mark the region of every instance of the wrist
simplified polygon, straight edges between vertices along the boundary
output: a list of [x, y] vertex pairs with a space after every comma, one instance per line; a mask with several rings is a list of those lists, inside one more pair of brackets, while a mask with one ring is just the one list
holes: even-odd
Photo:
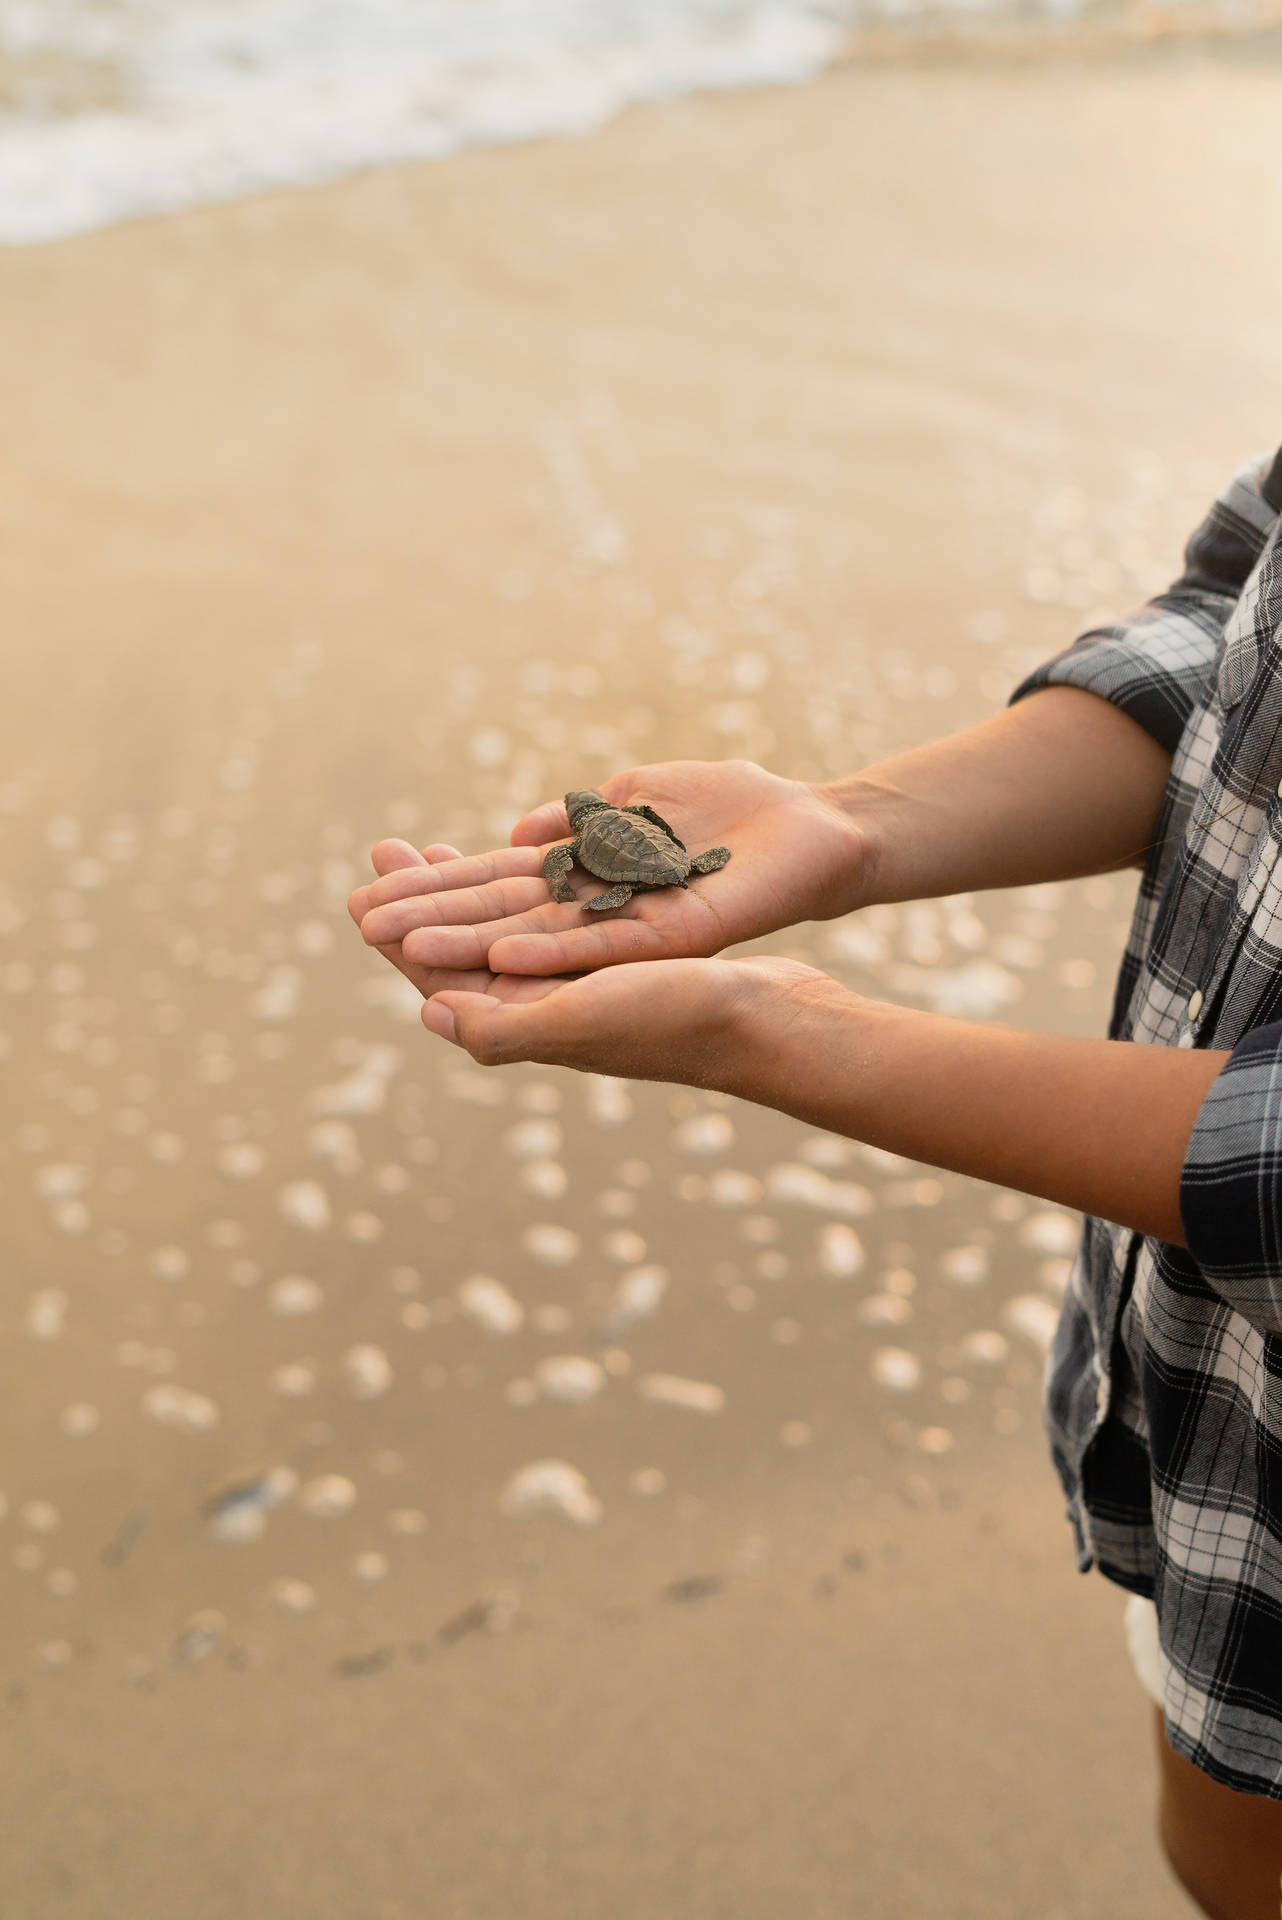
[[795, 960], [764, 958], [733, 962], [736, 978], [723, 1036], [717, 1083], [720, 1090], [758, 1104], [787, 1110], [814, 1076], [817, 1061], [832, 1050], [847, 1022], [854, 1021], [867, 1003], [829, 975]]
[[825, 917], [834, 917], [898, 896], [889, 891], [893, 849], [897, 840], [893, 817], [900, 797], [862, 774], [852, 774], [814, 785], [811, 790], [817, 802], [840, 819], [844, 831], [850, 838], [852, 851], [848, 870], [849, 880], [842, 900]]

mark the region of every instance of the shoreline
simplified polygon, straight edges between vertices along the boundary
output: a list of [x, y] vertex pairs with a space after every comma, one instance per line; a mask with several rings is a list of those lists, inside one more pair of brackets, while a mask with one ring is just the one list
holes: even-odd
[[[1282, 215], [1273, 78], [1206, 59], [1181, 68], [835, 71], [809, 87], [686, 99], [629, 113], [585, 140], [481, 150], [0, 255], [0, 513], [10, 557], [0, 581], [0, 1068], [10, 1097], [0, 1151], [13, 1192], [11, 1316], [21, 1358], [1, 1421], [9, 1551], [0, 1777], [18, 1814], [0, 1857], [5, 1920], [166, 1920], [199, 1886], [202, 1920], [286, 1920], [302, 1906], [410, 1920], [429, 1896], [448, 1920], [822, 1915], [1018, 1920], [1055, 1899], [1066, 1920], [1167, 1920], [1175, 1894], [1152, 1835], [1151, 1716], [1124, 1653], [1121, 1593], [1078, 1574], [1038, 1414], [1041, 1346], [1075, 1236], [1062, 1211], [875, 1155], [761, 1109], [530, 1068], [485, 1076], [437, 1049], [343, 912], [372, 842], [390, 831], [482, 851], [539, 799], [660, 758], [749, 756], [798, 777], [827, 777], [977, 719], [1104, 606], [1128, 607], [1167, 584], [1211, 492], [1275, 429], [1260, 417], [1276, 354], [1272, 258], [1242, 312], [1241, 257]], [[1110, 876], [797, 927], [782, 945], [868, 992], [1064, 1032], [1101, 1033], [1134, 880]], [[542, 1460], [568, 1462], [601, 1504], [597, 1527], [503, 1511], [514, 1474]], [[245, 1482], [292, 1488], [236, 1543], [210, 1533], [210, 1494]], [[477, 1324], [463, 1289], [479, 1273], [508, 1289], [508, 1334]], [[650, 1315], [610, 1332], [618, 1285], [647, 1266]], [[546, 1361], [593, 1361], [593, 1398], [556, 1398]], [[655, 1375], [721, 1390], [664, 1401], [641, 1386]]]

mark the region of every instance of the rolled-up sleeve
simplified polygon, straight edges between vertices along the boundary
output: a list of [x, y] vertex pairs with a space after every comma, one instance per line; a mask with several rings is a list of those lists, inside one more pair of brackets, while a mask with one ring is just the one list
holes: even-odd
[[1208, 1092], [1195, 1123], [1181, 1176], [1180, 1205], [1189, 1253], [1211, 1286], [1232, 1307], [1265, 1333], [1282, 1333], [1282, 1021], [1251, 1030], [1236, 1046]]
[[1282, 508], [1282, 450], [1255, 457], [1234, 475], [1185, 546], [1183, 574], [1165, 592], [1117, 622], [1087, 630], [1071, 646], [1026, 677], [1011, 695], [1011, 704], [1039, 690], [1057, 685], [1075, 686], [1102, 696], [1130, 715], [1172, 754], [1192, 711], [1209, 693], [1223, 630]]

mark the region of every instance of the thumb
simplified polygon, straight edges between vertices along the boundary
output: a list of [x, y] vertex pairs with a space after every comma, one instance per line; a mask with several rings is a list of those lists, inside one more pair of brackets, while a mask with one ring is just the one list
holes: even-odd
[[511, 846], [538, 846], [568, 836], [570, 829], [564, 803], [555, 801], [542, 804], [518, 821], [511, 831], [510, 842]]
[[421, 1007], [420, 1018], [427, 1029], [467, 1050], [479, 1063], [489, 1065], [523, 1057], [508, 1030], [519, 1010], [498, 1004], [487, 994], [464, 991], [448, 991], [434, 995]]

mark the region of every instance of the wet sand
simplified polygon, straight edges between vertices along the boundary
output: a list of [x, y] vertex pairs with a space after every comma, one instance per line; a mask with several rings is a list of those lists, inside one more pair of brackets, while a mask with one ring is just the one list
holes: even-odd
[[[421, 1034], [411, 997], [346, 923], [342, 902], [382, 833], [490, 846], [533, 801], [648, 759], [745, 753], [802, 777], [840, 771], [979, 716], [1094, 615], [1163, 586], [1211, 489], [1278, 430], [1259, 408], [1272, 368], [1275, 261], [1245, 247], [1279, 215], [1272, 77], [1197, 61], [1073, 71], [838, 72], [816, 87], [640, 111], [587, 140], [473, 155], [0, 257], [4, 703], [0, 715], [0, 1158], [8, 1215], [0, 1662], [0, 1908], [8, 1920], [277, 1916], [893, 1916], [1153, 1920], [1183, 1910], [1152, 1840], [1149, 1712], [1124, 1658], [1120, 1593], [1077, 1572], [1037, 1417], [1038, 1375], [1075, 1228], [1065, 1214], [702, 1095], [526, 1068], [486, 1075]], [[1120, 878], [874, 913], [777, 940], [870, 992], [1068, 1031], [1101, 1031], [1131, 888]]]

